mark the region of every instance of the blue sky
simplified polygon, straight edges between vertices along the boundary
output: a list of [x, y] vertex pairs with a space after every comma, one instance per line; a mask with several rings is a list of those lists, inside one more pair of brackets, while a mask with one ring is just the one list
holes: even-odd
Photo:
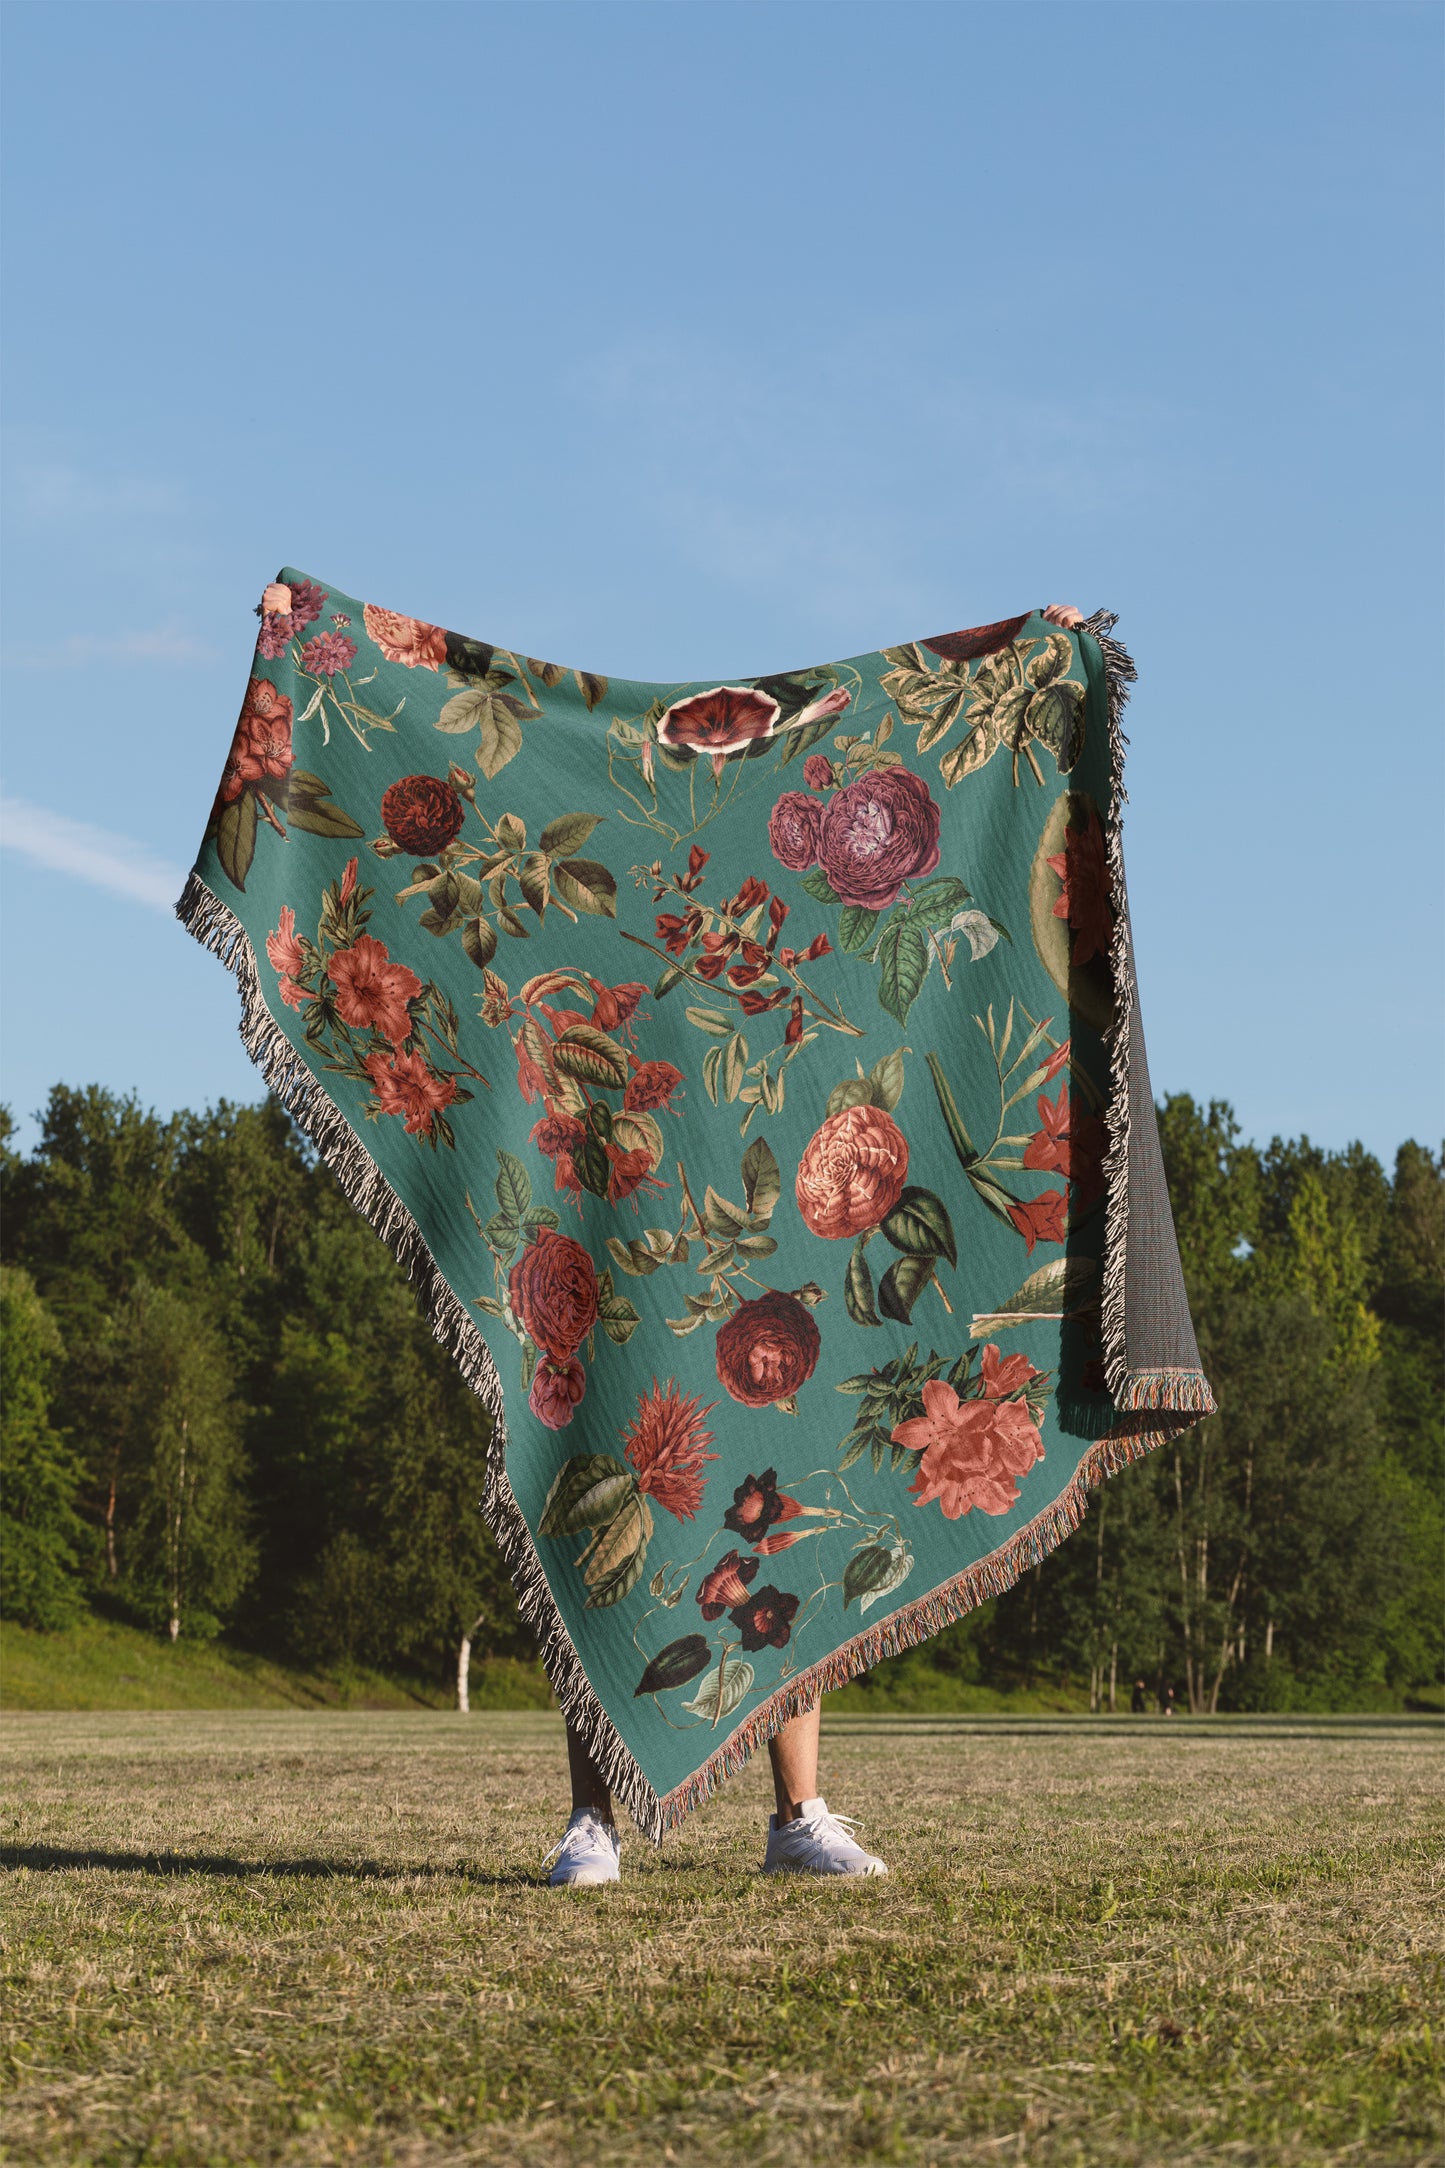
[[1127, 850], [1155, 1088], [1231, 1099], [1246, 1130], [1393, 1148], [1440, 1125], [1440, 12], [1389, 0], [1166, 4], [717, 4], [63, 5], [7, 7], [4, 1031], [0, 1092], [24, 1124], [57, 1079], [131, 1089], [159, 1108], [256, 1093], [228, 976], [181, 933], [166, 908], [195, 850], [245, 682], [260, 588], [288, 560], [349, 591], [536, 654], [643, 679], [765, 673], [1059, 600], [1113, 607], [1136, 658]]

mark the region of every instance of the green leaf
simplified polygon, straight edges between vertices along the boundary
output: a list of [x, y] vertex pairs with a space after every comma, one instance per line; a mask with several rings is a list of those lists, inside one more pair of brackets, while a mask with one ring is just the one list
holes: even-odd
[[904, 1088], [904, 1049], [900, 1048], [880, 1059], [869, 1073], [868, 1081], [872, 1088], [872, 1103], [887, 1111], [892, 1111], [898, 1104]]
[[550, 863], [546, 856], [539, 852], [528, 856], [518, 869], [517, 878], [525, 901], [539, 918], [543, 918], [549, 898], [548, 876]]
[[840, 1472], [845, 1471], [856, 1463], [871, 1442], [873, 1434], [870, 1429], [854, 1430], [841, 1444], [839, 1459], [837, 1465]]
[[512, 938], [524, 939], [529, 937], [529, 929], [511, 906], [502, 901], [498, 906], [498, 921], [502, 931]]
[[693, 1699], [682, 1704], [683, 1708], [715, 1724], [736, 1709], [752, 1687], [755, 1676], [754, 1667], [743, 1658], [730, 1659], [726, 1649], [720, 1658], [716, 1672], [705, 1682]]
[[893, 1566], [893, 1551], [881, 1546], [870, 1546], [853, 1554], [844, 1570], [843, 1585], [845, 1610], [855, 1601], [869, 1592], [882, 1586]]
[[456, 697], [476, 699], [485, 704], [478, 717], [480, 728], [480, 741], [475, 757], [476, 763], [490, 782], [521, 749], [523, 741], [522, 731], [508, 696], [482, 693]]
[[932, 1258], [942, 1255], [954, 1266], [957, 1262], [956, 1243], [950, 1217], [941, 1199], [927, 1189], [910, 1185], [905, 1188], [893, 1209], [881, 1223], [881, 1231], [894, 1247], [909, 1255]]
[[722, 1046], [713, 1046], [707, 1053], [704, 1059], [703, 1074], [704, 1087], [712, 1103], [717, 1104], [719, 1095], [719, 1074], [723, 1053]]
[[732, 1246], [738, 1254], [751, 1259], [765, 1258], [776, 1253], [779, 1243], [773, 1238], [767, 1235], [748, 1234], [738, 1236]]
[[574, 909], [585, 914], [612, 917], [616, 916], [616, 882], [607, 868], [599, 863], [580, 858], [570, 858], [553, 864], [553, 877], [559, 896]]
[[900, 1322], [910, 1322], [913, 1307], [933, 1276], [934, 1260], [931, 1256], [904, 1255], [897, 1260], [884, 1275], [879, 1287], [879, 1305], [885, 1316]]
[[569, 856], [580, 850], [604, 817], [582, 812], [573, 812], [554, 819], [542, 830], [537, 848], [555, 856]]
[[712, 1235], [728, 1241], [746, 1230], [746, 1214], [708, 1185], [705, 1191], [702, 1216], [705, 1228]]
[[924, 982], [929, 960], [927, 940], [922, 927], [907, 917], [895, 917], [885, 927], [879, 939], [877, 954], [880, 967], [879, 1004], [902, 1024]]
[[561, 666], [531, 657], [525, 658], [527, 670], [549, 690], [554, 689], [566, 675], [565, 669]]
[[583, 1187], [592, 1194], [606, 1198], [611, 1178], [611, 1163], [602, 1142], [590, 1128], [580, 1146], [573, 1155], [573, 1163]]
[[804, 875], [801, 884], [805, 892], [818, 901], [830, 904], [838, 902], [840, 899], [820, 867], [815, 866]]
[[881, 912], [857, 905], [846, 905], [840, 915], [838, 933], [840, 947], [845, 951], [860, 953], [871, 947]]
[[730, 1038], [734, 1028], [729, 1017], [711, 1008], [693, 1005], [689, 1005], [684, 1012], [688, 1020], [698, 1028], [720, 1038]]
[[498, 945], [497, 933], [488, 919], [478, 917], [469, 920], [463, 925], [461, 936], [462, 947], [469, 959], [479, 968], [485, 968], [495, 953]]
[[667, 966], [659, 976], [653, 988], [654, 998], [661, 999], [675, 987], [686, 975], [685, 966], [673, 962]]
[[287, 823], [290, 827], [332, 839], [351, 840], [361, 838], [365, 833], [364, 828], [334, 804], [323, 779], [307, 770], [293, 770], [288, 780], [285, 805]]
[[600, 1531], [582, 1578], [590, 1591], [587, 1608], [611, 1608], [631, 1591], [641, 1577], [653, 1524], [647, 1500], [634, 1487], [617, 1512]]
[[864, 1253], [869, 1236], [866, 1232], [859, 1236], [850, 1255], [845, 1277], [845, 1306], [850, 1317], [860, 1325], [875, 1326], [881, 1323], [875, 1307], [872, 1277]]
[[929, 1052], [927, 1059], [938, 1103], [959, 1162], [966, 1172], [972, 1169], [978, 1157], [962, 1119], [936, 1053]]
[[759, 1136], [750, 1143], [741, 1160], [741, 1179], [749, 1213], [764, 1225], [769, 1221], [781, 1194], [781, 1175], [774, 1153], [763, 1137]]
[[483, 1240], [509, 1262], [521, 1238], [522, 1230], [518, 1222], [507, 1213], [499, 1210], [488, 1220], [483, 1229]]
[[1012, 1296], [992, 1310], [977, 1314], [972, 1321], [972, 1330], [976, 1334], [1005, 1325], [1020, 1315], [1054, 1317], [1060, 1315], [1096, 1277], [1098, 1268], [1094, 1261], [1083, 1257], [1060, 1257], [1044, 1265], [1029, 1275]]
[[748, 1056], [747, 1040], [739, 1033], [734, 1033], [723, 1050], [722, 1082], [725, 1098], [730, 1104], [736, 1097], [743, 1084]]
[[599, 1028], [588, 1024], [575, 1024], [567, 1027], [554, 1044], [553, 1061], [557, 1071], [587, 1084], [608, 1089], [621, 1089], [626, 1085], [628, 1074], [626, 1057], [620, 1046]]
[[434, 728], [449, 734], [464, 734], [475, 728], [491, 705], [491, 694], [481, 687], [460, 692], [445, 703], [435, 722]]
[[624, 1272], [632, 1276], [649, 1276], [658, 1269], [663, 1260], [653, 1255], [643, 1242], [634, 1237], [625, 1244], [616, 1237], [607, 1237], [606, 1247], [615, 1264]]
[[[861, 1597], [859, 1613], [866, 1613], [872, 1604], [879, 1602], [889, 1595], [906, 1579], [914, 1567], [913, 1553], [901, 1544], [892, 1550], [890, 1570], [882, 1581], [870, 1587]], [[904, 1451], [902, 1459], [916, 1466], [922, 1456]], [[894, 1447], [894, 1456], [898, 1455], [900, 1449]]]
[[598, 1318], [607, 1339], [616, 1345], [625, 1345], [640, 1324], [640, 1314], [627, 1298], [609, 1290], [604, 1299], [599, 1293]]
[[509, 1151], [499, 1149], [497, 1153], [499, 1168], [495, 1186], [499, 1210], [520, 1224], [524, 1220], [531, 1205], [532, 1191], [530, 1176], [524, 1163]]
[[634, 1698], [677, 1688], [689, 1682], [709, 1666], [712, 1651], [707, 1640], [702, 1634], [691, 1634], [669, 1643], [650, 1660], [634, 1693]]
[[875, 1088], [871, 1078], [851, 1078], [845, 1080], [833, 1088], [828, 1097], [825, 1109], [826, 1115], [830, 1117], [851, 1107], [877, 1104]]
[[636, 1495], [635, 1477], [623, 1463], [609, 1455], [587, 1454], [572, 1457], [561, 1467], [547, 1494], [538, 1530], [545, 1536], [564, 1536], [602, 1525], [614, 1518], [630, 1495]]
[[216, 852], [223, 870], [235, 887], [244, 891], [246, 877], [254, 858], [258, 821], [255, 798], [251, 790], [244, 790], [240, 796], [222, 809], [216, 828]]
[[970, 893], [962, 881], [952, 876], [934, 876], [912, 892], [911, 903], [912, 915], [935, 927], [945, 926], [955, 911], [970, 900]]

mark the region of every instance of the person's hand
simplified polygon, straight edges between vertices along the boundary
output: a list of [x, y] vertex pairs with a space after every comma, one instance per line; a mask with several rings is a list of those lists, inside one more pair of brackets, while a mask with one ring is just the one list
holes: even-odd
[[1042, 615], [1046, 621], [1066, 629], [1072, 629], [1083, 623], [1083, 613], [1073, 605], [1050, 605], [1043, 610]]

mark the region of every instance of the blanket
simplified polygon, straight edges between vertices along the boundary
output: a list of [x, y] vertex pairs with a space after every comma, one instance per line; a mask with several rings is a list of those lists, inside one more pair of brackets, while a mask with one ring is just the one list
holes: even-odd
[[353, 1201], [406, 1265], [429, 1321], [492, 1417], [481, 1499], [560, 1702], [620, 1799], [655, 1840], [816, 1694], [922, 1639], [1012, 1583], [1078, 1525], [1091, 1487], [1212, 1408], [1186, 1305], [1145, 1060], [1121, 854], [1123, 706], [1134, 671], [1106, 612], [1065, 633], [1036, 612], [823, 665], [719, 683], [651, 684], [563, 667], [373, 604], [289, 568], [267, 592], [245, 698], [179, 917], [237, 975], [245, 1046]]

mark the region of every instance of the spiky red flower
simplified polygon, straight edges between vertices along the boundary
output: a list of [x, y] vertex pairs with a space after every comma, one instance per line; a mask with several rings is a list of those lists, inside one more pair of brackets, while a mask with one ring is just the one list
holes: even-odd
[[673, 1379], [661, 1388], [654, 1377], [650, 1392], [639, 1396], [635, 1418], [625, 1434], [627, 1457], [637, 1474], [639, 1488], [680, 1520], [694, 1517], [701, 1502], [706, 1478], [702, 1472], [703, 1464], [719, 1456], [706, 1450], [714, 1439], [704, 1420], [716, 1403], [703, 1407], [696, 1396], [681, 1395]]

